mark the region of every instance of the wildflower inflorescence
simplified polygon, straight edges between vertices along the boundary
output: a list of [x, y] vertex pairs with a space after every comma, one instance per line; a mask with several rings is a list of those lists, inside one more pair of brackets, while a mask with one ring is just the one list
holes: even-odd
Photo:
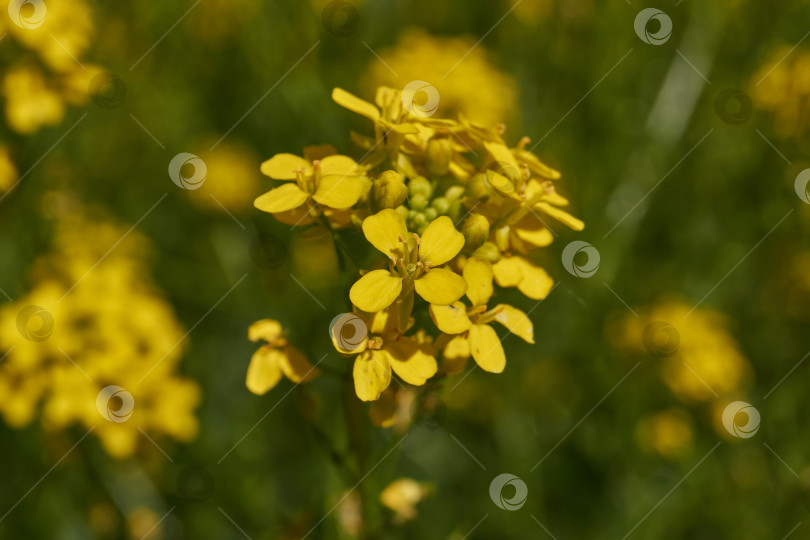
[[[550, 217], [578, 231], [584, 224], [563, 209], [569, 202], [557, 192], [554, 184], [561, 174], [546, 165], [528, 149], [529, 139], [524, 137], [512, 148], [504, 141], [505, 126], [486, 127], [473, 123], [459, 112], [457, 120], [433, 117], [434, 110], [419, 102], [420, 94], [379, 87], [373, 104], [336, 87], [331, 96], [336, 103], [372, 122], [373, 136], [351, 133], [351, 138], [365, 153], [358, 162], [327, 145], [305, 148], [302, 157], [282, 152], [263, 163], [260, 171], [281, 183], [255, 200], [255, 206], [283, 223], [327, 230], [334, 236], [360, 233], [382, 255], [375, 264], [365, 267], [348, 292], [355, 313], [368, 331], [354, 341], [341, 333], [348, 329], [334, 323], [330, 329], [332, 343], [341, 354], [354, 356], [353, 378], [356, 395], [365, 402], [380, 399], [392, 381], [392, 372], [404, 382], [419, 386], [436, 375], [460, 372], [470, 355], [483, 370], [499, 374], [507, 365], [502, 342], [490, 323], [499, 323], [526, 342], [534, 343], [533, 326], [526, 313], [509, 305], [491, 302], [496, 287], [515, 287], [527, 297], [540, 301], [554, 285], [550, 275], [532, 259], [532, 252], [549, 245], [555, 237], [544, 221]], [[249, 368], [248, 388], [261, 394], [279, 381], [281, 370], [296, 382], [303, 379], [296, 369], [283, 369], [295, 348], [269, 339], [275, 360], [267, 360], [268, 352], [254, 357]], [[366, 257], [341, 249], [342, 256], [361, 266]], [[275, 336], [282, 336], [278, 322], [265, 320], [255, 324], [273, 325]], [[420, 328], [415, 321], [433, 321], [436, 328]], [[252, 339], [258, 335], [255, 325], [251, 329]], [[431, 100], [431, 88], [423, 89]], [[301, 371], [310, 364], [300, 362]]]

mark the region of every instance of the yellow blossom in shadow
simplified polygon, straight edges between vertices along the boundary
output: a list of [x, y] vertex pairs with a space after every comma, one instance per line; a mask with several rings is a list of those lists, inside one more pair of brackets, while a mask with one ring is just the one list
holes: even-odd
[[6, 98], [5, 109], [7, 122], [12, 129], [22, 134], [30, 134], [37, 130], [44, 125], [55, 125], [61, 121], [65, 113], [65, 104], [57, 91], [48, 86], [42, 72], [31, 66], [22, 66], [14, 68], [5, 75], [2, 87], [3, 94]]
[[757, 106], [763, 108], [772, 115], [774, 129], [781, 138], [800, 137], [810, 131], [810, 51], [803, 49], [792, 51], [788, 45], [777, 50], [763, 63], [761, 68], [752, 76], [750, 87], [751, 94]]
[[5, 192], [15, 185], [19, 177], [17, 168], [11, 158], [10, 151], [8, 147], [0, 145], [0, 193]]
[[380, 502], [386, 507], [394, 512], [394, 524], [401, 524], [416, 517], [417, 513], [416, 506], [429, 495], [429, 490], [420, 483], [413, 479], [409, 478], [401, 478], [392, 482], [384, 489], [380, 495]]
[[636, 428], [636, 436], [642, 448], [648, 451], [657, 453], [668, 459], [677, 459], [682, 457], [690, 451], [693, 437], [690, 417], [686, 412], [680, 409], [671, 409], [646, 416], [639, 422]]
[[319, 369], [312, 366], [298, 349], [287, 342], [281, 324], [277, 321], [270, 319], [262, 319], [252, 324], [248, 331], [248, 337], [253, 343], [261, 340], [267, 342], [252, 355], [246, 378], [246, 386], [253, 394], [262, 395], [277, 385], [283, 375], [295, 383], [308, 382], [318, 375]]
[[439, 106], [442, 114], [449, 117], [461, 111], [475, 122], [489, 126], [510, 119], [514, 113], [517, 94], [517, 86], [513, 78], [497, 68], [490, 54], [480, 45], [476, 46], [477, 38], [434, 36], [419, 28], [411, 28], [404, 31], [395, 46], [377, 51], [383, 61], [373, 59], [363, 80], [364, 89], [370, 90], [379, 86], [401, 87], [409, 81], [419, 80], [427, 82], [435, 87], [441, 96]]
[[[260, 161], [250, 150], [236, 143], [223, 142], [214, 149], [200, 154], [200, 158], [204, 161], [207, 173], [203, 185], [198, 189], [185, 191], [195, 204], [202, 208], [224, 213], [231, 212], [236, 213], [241, 212], [250, 207], [260, 189], [260, 178], [256, 171], [256, 164]], [[200, 146], [209, 147], [214, 143], [209, 142]]]

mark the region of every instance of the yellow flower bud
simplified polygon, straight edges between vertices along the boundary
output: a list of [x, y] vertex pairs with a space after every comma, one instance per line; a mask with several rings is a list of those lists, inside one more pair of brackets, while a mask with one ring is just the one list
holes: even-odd
[[372, 184], [372, 199], [376, 209], [395, 208], [402, 204], [408, 195], [408, 188], [405, 184], [401, 174], [393, 170], [389, 170], [382, 173]]
[[497, 247], [492, 242], [486, 241], [473, 252], [472, 256], [478, 258], [486, 260], [493, 264], [497, 263], [501, 258], [501, 253]]
[[490, 194], [485, 173], [481, 173], [474, 175], [467, 186], [468, 193], [472, 199], [477, 200], [484, 199], [490, 196]]
[[430, 181], [423, 177], [417, 177], [412, 179], [411, 179], [408, 185], [409, 192], [411, 196], [418, 194], [423, 195], [427, 199], [429, 199], [432, 193], [432, 187]]
[[428, 171], [435, 176], [443, 176], [447, 174], [452, 155], [452, 147], [450, 139], [445, 137], [433, 137], [427, 142], [426, 157], [426, 163]]
[[465, 243], [464, 247], [466, 252], [471, 252], [475, 250], [485, 242], [489, 236], [490, 228], [489, 222], [485, 216], [477, 213], [473, 213], [464, 221], [460, 232], [464, 235]]

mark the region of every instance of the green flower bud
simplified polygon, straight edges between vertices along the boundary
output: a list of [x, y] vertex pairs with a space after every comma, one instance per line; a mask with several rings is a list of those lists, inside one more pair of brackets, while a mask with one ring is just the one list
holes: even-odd
[[408, 194], [408, 188], [405, 184], [401, 174], [392, 170], [384, 172], [376, 179], [372, 183], [372, 187], [371, 191], [373, 206], [378, 210], [389, 208], [395, 208], [403, 203]]
[[493, 243], [486, 241], [472, 253], [472, 256], [486, 260], [493, 264], [497, 263], [501, 257], [501, 253]]
[[420, 193], [412, 194], [409, 199], [409, 207], [414, 210], [421, 210], [425, 209], [428, 205], [428, 200], [425, 196]]
[[426, 162], [427, 168], [431, 175], [436, 176], [443, 176], [447, 174], [452, 155], [452, 147], [450, 139], [445, 137], [433, 137], [427, 142], [426, 157]]
[[411, 196], [418, 194], [423, 195], [427, 199], [431, 198], [432, 192], [432, 187], [430, 181], [423, 177], [417, 177], [412, 179], [411, 179], [408, 185], [409, 192]]
[[435, 208], [431, 207], [430, 207], [426, 209], [425, 209], [423, 213], [428, 221], [432, 221], [437, 218], [439, 214]]
[[471, 198], [477, 200], [484, 199], [490, 196], [490, 192], [485, 173], [479, 173], [471, 178], [467, 186], [467, 191]]
[[427, 224], [427, 220], [426, 216], [422, 213], [417, 213], [411, 220], [414, 226], [417, 227], [423, 226]]
[[448, 211], [450, 207], [450, 203], [445, 197], [439, 197], [434, 199], [431, 203], [431, 207], [432, 207], [439, 213], [437, 214], [445, 215]]
[[464, 248], [466, 252], [470, 253], [474, 251], [486, 241], [489, 237], [490, 227], [488, 219], [483, 215], [476, 213], [472, 213], [463, 223], [460, 231], [463, 235], [465, 239], [465, 243]]
[[465, 190], [463, 186], [452, 186], [446, 190], [445, 194], [445, 198], [452, 201], [460, 199], [464, 194]]
[[506, 250], [508, 246], [510, 228], [507, 226], [499, 228], [495, 232], [495, 243], [500, 250]]
[[401, 205], [396, 208], [397, 212], [401, 215], [404, 220], [408, 220], [410, 212], [408, 208], [402, 205]]

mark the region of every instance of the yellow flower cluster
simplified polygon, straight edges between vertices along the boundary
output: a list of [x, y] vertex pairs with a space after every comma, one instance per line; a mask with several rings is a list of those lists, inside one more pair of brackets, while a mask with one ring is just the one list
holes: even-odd
[[[385, 257], [362, 273], [348, 293], [355, 313], [346, 315], [353, 324], [332, 324], [331, 339], [340, 353], [355, 356], [353, 371], [356, 395], [364, 401], [376, 401], [389, 386], [393, 373], [408, 384], [421, 385], [439, 372], [438, 354], [443, 351], [441, 370], [444, 374], [461, 371], [470, 355], [483, 370], [499, 374], [505, 367], [506, 359], [501, 340], [491, 324], [497, 322], [528, 343], [533, 343], [533, 324], [521, 310], [502, 303], [490, 304], [496, 287], [515, 287], [535, 301], [546, 297], [554, 282], [528, 254], [551, 243], [554, 237], [539, 215], [556, 219], [578, 231], [584, 224], [560, 208], [569, 202], [557, 193], [553, 183], [561, 176], [527, 149], [527, 137], [511, 148], [502, 137], [505, 127], [484, 128], [459, 115], [458, 120], [434, 118], [419, 105], [413, 92], [380, 86], [372, 104], [336, 87], [331, 95], [338, 104], [372, 121], [375, 135], [369, 137], [353, 133], [351, 138], [366, 152], [360, 163], [328, 146], [306, 148], [302, 157], [279, 153], [261, 165], [261, 171], [281, 184], [255, 199], [255, 206], [285, 223], [323, 229], [334, 233], [360, 234]], [[272, 332], [251, 327], [251, 337], [268, 340], [269, 351], [253, 358], [249, 373], [266, 373], [260, 382], [249, 376], [250, 389], [266, 390], [284, 373], [293, 380], [300, 380], [302, 369], [291, 368], [296, 356], [279, 337], [281, 331], [273, 320]], [[427, 314], [441, 333], [434, 339], [425, 328], [415, 328], [414, 309]], [[347, 254], [362, 263], [364, 254]], [[270, 329], [270, 321], [255, 323]]]
[[789, 52], [790, 48], [786, 46], [775, 52], [754, 76], [751, 83], [752, 96], [758, 105], [772, 114], [775, 132], [782, 138], [800, 137], [810, 131], [810, 51], [800, 50]]
[[[666, 300], [643, 310], [638, 317], [627, 315], [607, 326], [608, 339], [620, 350], [631, 353], [647, 353], [660, 358], [660, 374], [664, 383], [681, 403], [686, 405], [707, 404], [716, 418], [718, 408], [722, 409], [730, 400], [744, 396], [746, 384], [752, 373], [752, 368], [729, 331], [727, 318], [715, 311], [701, 308], [693, 310], [688, 304], [674, 300]], [[643, 446], [654, 450], [665, 457], [674, 458], [683, 454], [690, 444], [692, 434], [689, 415], [683, 409], [676, 408], [651, 415], [642, 420], [637, 431]], [[724, 430], [721, 424], [717, 431], [724, 435]]]
[[48, 2], [21, 2], [16, 20], [5, 17], [0, 18], [0, 36], [7, 33], [20, 47], [34, 54], [19, 54], [14, 65], [4, 67], [0, 88], [5, 99], [5, 114], [8, 127], [21, 134], [33, 133], [43, 126], [58, 124], [64, 117], [67, 105], [79, 105], [87, 102], [89, 84], [93, 77], [102, 71], [99, 67], [80, 63], [81, 57], [88, 47], [94, 30], [90, 8], [81, 0], [48, 0]]
[[380, 51], [381, 61], [373, 59], [363, 80], [363, 87], [371, 91], [380, 86], [391, 86], [412, 80], [424, 80], [434, 84], [441, 95], [441, 111], [449, 116], [463, 111], [474, 122], [490, 126], [512, 117], [517, 99], [517, 85], [513, 78], [497, 69], [484, 47], [476, 45], [476, 38], [432, 36], [420, 28], [409, 28], [403, 32], [398, 41], [392, 48]]
[[[127, 230], [112, 223], [92, 221], [86, 218], [67, 218], [59, 223], [52, 250], [36, 261], [32, 277], [36, 285], [26, 296], [0, 307], [0, 354], [5, 355], [0, 367], [0, 413], [9, 425], [19, 428], [30, 423], [41, 409], [41, 422], [47, 430], [56, 430], [75, 423], [94, 430], [107, 452], [116, 457], [126, 457], [136, 450], [141, 429], [152, 438], [163, 434], [178, 440], [188, 440], [196, 434], [197, 422], [193, 412], [200, 400], [200, 392], [196, 383], [175, 374], [182, 351], [183, 332], [170, 306], [157, 292], [147, 276], [142, 260], [147, 247], [145, 239], [132, 232], [121, 242]], [[111, 386], [119, 389], [102, 393]]]

